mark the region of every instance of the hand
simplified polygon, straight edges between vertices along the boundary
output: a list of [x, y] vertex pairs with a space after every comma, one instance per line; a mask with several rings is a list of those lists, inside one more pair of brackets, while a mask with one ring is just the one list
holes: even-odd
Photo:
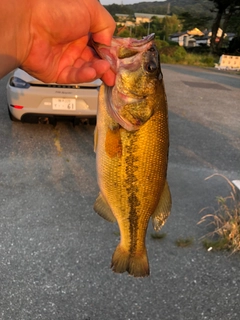
[[45, 82], [68, 83], [75, 83], [92, 81], [100, 77], [107, 85], [114, 86], [115, 76], [111, 70], [108, 62], [99, 58], [93, 49], [88, 43], [90, 34], [94, 41], [110, 45], [113, 33], [115, 29], [115, 22], [111, 16], [97, 0], [39, 0], [29, 2], [31, 13], [31, 18], [29, 24], [30, 31], [28, 44], [23, 58], [21, 62], [20, 67], [33, 76]]

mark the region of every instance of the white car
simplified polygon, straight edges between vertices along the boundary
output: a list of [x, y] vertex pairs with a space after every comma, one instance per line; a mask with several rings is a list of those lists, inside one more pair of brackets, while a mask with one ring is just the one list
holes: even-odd
[[96, 120], [98, 97], [99, 88], [102, 82], [98, 79], [90, 83], [72, 84], [63, 85], [54, 83], [44, 83], [31, 76], [27, 73], [20, 69], [16, 69], [9, 79], [7, 85], [7, 98], [9, 115], [11, 120], [13, 121], [49, 123], [56, 124], [57, 120], [62, 118], [71, 120], [74, 124], [78, 124], [80, 120], [89, 122], [91, 124], [95, 124]]

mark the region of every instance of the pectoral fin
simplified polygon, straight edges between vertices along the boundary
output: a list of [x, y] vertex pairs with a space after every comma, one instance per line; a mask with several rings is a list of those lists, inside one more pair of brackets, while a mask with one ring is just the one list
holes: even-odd
[[100, 192], [95, 202], [94, 207], [94, 211], [100, 215], [101, 217], [110, 222], [116, 222], [116, 219], [112, 212], [112, 211], [108, 204], [104, 198]]
[[159, 231], [165, 223], [170, 213], [171, 207], [171, 196], [169, 188], [167, 181], [166, 180], [165, 184], [160, 200], [157, 206], [153, 215], [152, 214], [152, 219], [153, 227], [155, 231]]

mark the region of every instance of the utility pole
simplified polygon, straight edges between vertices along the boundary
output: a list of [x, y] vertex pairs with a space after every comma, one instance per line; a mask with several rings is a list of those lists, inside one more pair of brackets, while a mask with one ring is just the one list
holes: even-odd
[[171, 3], [169, 1], [167, 8], [167, 15], [170, 15], [171, 13], [170, 6], [171, 8]]

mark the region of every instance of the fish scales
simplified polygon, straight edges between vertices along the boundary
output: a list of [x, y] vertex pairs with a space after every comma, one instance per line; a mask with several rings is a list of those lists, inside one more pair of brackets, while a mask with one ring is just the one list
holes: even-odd
[[[100, 194], [93, 209], [109, 221], [116, 220], [119, 226], [121, 238], [112, 258], [112, 270], [121, 273], [126, 271], [137, 278], [149, 275], [149, 268], [145, 242], [146, 233], [150, 217], [155, 217], [155, 226], [158, 230], [164, 223], [170, 211], [171, 201], [166, 182], [166, 177], [168, 157], [168, 126], [167, 107], [164, 88], [162, 80], [155, 81], [154, 96], [150, 95], [145, 100], [146, 105], [152, 105], [152, 113], [148, 120], [136, 130], [129, 131], [117, 123], [110, 114], [107, 105], [109, 90], [104, 84], [100, 87], [96, 134], [96, 161]], [[167, 200], [161, 198], [162, 194], [167, 195]]]

